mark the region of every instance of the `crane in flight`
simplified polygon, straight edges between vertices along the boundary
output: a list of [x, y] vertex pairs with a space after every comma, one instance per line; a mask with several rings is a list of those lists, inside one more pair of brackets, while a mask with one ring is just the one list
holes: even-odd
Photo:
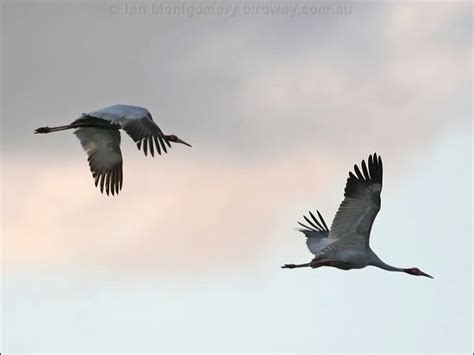
[[36, 129], [34, 133], [49, 133], [71, 129], [75, 129], [74, 133], [79, 140], [88, 157], [89, 166], [95, 181], [95, 186], [99, 186], [102, 194], [105, 190], [106, 194], [118, 194], [122, 187], [123, 176], [122, 171], [122, 156], [120, 146], [121, 136], [119, 130], [123, 129], [136, 143], [139, 150], [143, 147], [143, 151], [146, 156], [148, 152], [154, 157], [155, 148], [158, 154], [167, 153], [167, 147], [171, 148], [170, 142], [183, 144], [191, 147], [191, 145], [180, 139], [175, 135], [165, 135], [152, 118], [151, 114], [146, 108], [128, 105], [115, 105], [85, 114], [68, 125], [55, 127], [41, 127]]
[[286, 264], [281, 267], [290, 269], [306, 267], [316, 268], [324, 266], [334, 267], [343, 270], [360, 269], [370, 265], [389, 271], [402, 272], [412, 275], [434, 278], [415, 267], [407, 268], [394, 267], [383, 262], [372, 250], [369, 245], [369, 239], [372, 226], [381, 206], [382, 174], [383, 176], [382, 158], [375, 153], [368, 158], [368, 165], [363, 159], [361, 163], [362, 171], [354, 164], [354, 173], [350, 172], [346, 184], [344, 198], [329, 229], [321, 214], [317, 211], [317, 217], [309, 211], [310, 218], [303, 216], [307, 224], [297, 222], [303, 229], [297, 229], [305, 235], [307, 247], [315, 256], [311, 262], [303, 264]]

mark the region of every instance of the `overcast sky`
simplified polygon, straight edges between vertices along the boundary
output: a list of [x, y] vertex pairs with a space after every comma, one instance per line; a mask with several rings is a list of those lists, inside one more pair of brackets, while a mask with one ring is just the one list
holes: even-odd
[[[471, 351], [471, 195], [471, 3], [352, 3], [339, 15], [334, 6], [325, 14], [317, 3], [300, 3], [295, 11], [314, 6], [316, 14], [273, 14], [246, 14], [243, 5], [233, 14], [198, 15], [199, 3], [187, 2], [187, 10], [168, 15], [153, 13], [153, 2], [143, 3], [138, 15], [126, 2], [90, 3], [7, 3], [3, 8], [3, 114], [2, 128], [3, 232], [3, 349], [8, 352], [169, 352], [184, 351], [213, 352], [430, 352]], [[417, 266], [436, 278], [432, 280], [372, 269], [345, 272], [331, 269], [280, 270], [282, 263], [310, 261], [312, 255], [305, 248], [304, 237], [293, 228], [307, 209], [319, 209], [329, 223], [338, 208], [349, 169], [375, 151], [384, 158], [383, 206], [372, 231], [371, 246], [385, 262], [403, 267]], [[83, 150], [70, 131], [40, 137], [32, 134], [36, 127], [67, 124], [85, 112], [118, 103], [146, 106], [165, 133], [175, 133], [194, 147], [176, 146], [165, 157], [145, 157], [123, 133], [124, 187], [119, 197], [103, 197], [94, 186]]]

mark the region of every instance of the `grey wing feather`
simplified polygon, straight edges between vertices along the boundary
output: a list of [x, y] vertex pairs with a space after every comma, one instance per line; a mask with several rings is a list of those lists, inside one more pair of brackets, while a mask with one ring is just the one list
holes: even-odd
[[99, 186], [101, 193], [105, 190], [107, 195], [111, 194], [118, 194], [122, 187], [123, 176], [122, 171], [122, 157], [120, 149], [120, 132], [117, 130], [104, 129], [98, 128], [82, 127], [77, 129], [74, 133], [79, 140], [83, 148], [87, 152], [90, 169], [95, 180], [95, 185]]
[[316, 254], [332, 242], [328, 238], [329, 230], [322, 216], [319, 211], [317, 211], [318, 219], [313, 213], [309, 212], [310, 218], [303, 216], [307, 224], [300, 222], [297, 223], [303, 228], [296, 229], [303, 233], [307, 239], [306, 242], [307, 246], [311, 253]]
[[321, 237], [319, 238], [315, 237], [306, 239], [306, 243], [308, 248], [312, 254], [316, 255], [327, 246], [332, 243], [326, 235], [325, 237]]
[[381, 157], [375, 153], [368, 157], [368, 167], [364, 161], [361, 161], [362, 173], [357, 165], [354, 166], [355, 175], [350, 171], [346, 184], [344, 198], [337, 212], [332, 224], [329, 239], [356, 238], [362, 238], [362, 242], [368, 243], [369, 238], [372, 225], [381, 207], [381, 200], [380, 196], [382, 188], [382, 184], [383, 170]]
[[143, 147], [144, 154], [147, 155], [148, 150], [153, 157], [155, 150], [161, 155], [161, 152], [167, 153], [167, 146], [172, 147], [167, 138], [158, 126], [154, 121], [149, 111], [145, 108], [137, 106], [127, 105], [115, 105], [89, 113], [86, 115], [105, 119], [119, 125], [124, 129], [137, 145], [139, 150]]

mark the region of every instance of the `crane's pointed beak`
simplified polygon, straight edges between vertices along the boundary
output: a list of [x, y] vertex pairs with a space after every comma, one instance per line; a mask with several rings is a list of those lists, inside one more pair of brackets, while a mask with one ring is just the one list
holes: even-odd
[[420, 275], [423, 276], [427, 277], [431, 279], [434, 279], [434, 277], [428, 274], [421, 271], [420, 270]]
[[180, 143], [186, 145], [190, 147], [192, 147], [190, 144], [178, 138], [177, 139], [176, 143]]

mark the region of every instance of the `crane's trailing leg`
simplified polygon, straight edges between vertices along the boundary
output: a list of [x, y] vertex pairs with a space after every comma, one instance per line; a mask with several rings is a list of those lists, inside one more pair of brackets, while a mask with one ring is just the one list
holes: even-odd
[[75, 125], [64, 125], [66, 126], [50, 127], [41, 127], [37, 128], [34, 132], [35, 134], [42, 133], [47, 133], [65, 130], [77, 128], [79, 128]]
[[315, 260], [313, 259], [310, 263], [300, 264], [286, 264], [281, 267], [283, 268], [287, 268], [291, 269], [298, 268], [306, 267], [317, 268], [323, 266], [331, 266], [333, 265], [329, 265], [334, 261], [328, 260]]
[[312, 266], [310, 264], [312, 263], [306, 263], [304, 264], [286, 264], [281, 267], [282, 268], [286, 268], [290, 269], [297, 268], [308, 267]]
[[348, 263], [343, 262], [341, 261], [326, 259], [322, 259], [318, 260], [314, 260], [309, 263], [301, 264], [286, 264], [281, 267], [290, 269], [306, 267], [317, 268], [324, 266], [333, 267], [345, 270], [349, 270], [353, 267]]
[[66, 130], [71, 129], [75, 129], [83, 127], [84, 128], [88, 127], [89, 128], [114, 129], [119, 129], [118, 125], [111, 123], [105, 120], [100, 119], [84, 115], [77, 119], [68, 125], [53, 127], [41, 127], [37, 128], [34, 132], [35, 134], [40, 133], [48, 133]]

